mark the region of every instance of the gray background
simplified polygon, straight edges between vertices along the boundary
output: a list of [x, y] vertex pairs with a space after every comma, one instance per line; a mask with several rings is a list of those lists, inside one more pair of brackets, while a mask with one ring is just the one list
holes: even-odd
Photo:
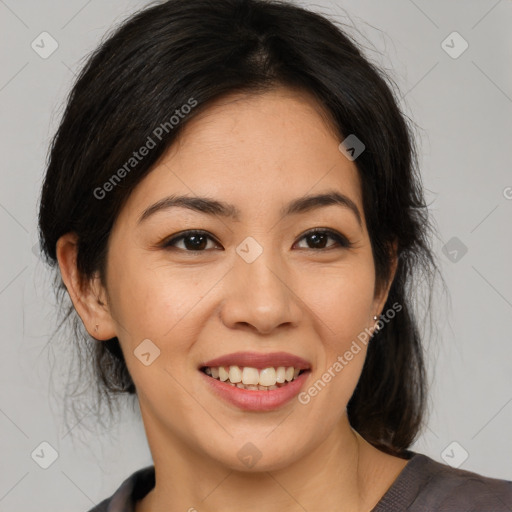
[[[434, 300], [437, 335], [428, 345], [431, 388], [429, 426], [412, 448], [439, 460], [494, 477], [512, 479], [512, 371], [512, 271], [512, 174], [511, 170], [512, 80], [512, 4], [511, 0], [447, 1], [406, 0], [352, 1], [302, 3], [348, 24], [355, 23], [370, 58], [391, 72], [404, 96], [402, 106], [420, 128], [421, 168], [430, 207], [439, 231], [435, 246], [450, 293]], [[0, 71], [1, 132], [0, 249], [0, 313], [3, 332], [0, 380], [0, 511], [84, 511], [111, 494], [130, 473], [152, 462], [138, 412], [125, 408], [112, 428], [100, 435], [83, 430], [87, 416], [71, 430], [64, 424], [60, 399], [65, 382], [63, 375], [71, 353], [60, 348], [50, 351], [47, 344], [56, 322], [50, 275], [35, 250], [37, 206], [48, 144], [62, 112], [62, 105], [73, 78], [85, 55], [93, 49], [109, 28], [146, 3], [133, 0], [56, 0], [50, 1], [0, 0], [0, 32], [2, 40], [2, 65]], [[30, 456], [45, 440], [58, 452], [58, 458], [47, 470], [41, 468]], [[41, 58], [30, 45], [46, 30], [60, 45], [48, 59]], [[452, 58], [441, 45], [454, 30], [470, 45], [458, 58]], [[452, 52], [462, 49], [460, 39], [446, 40]]]

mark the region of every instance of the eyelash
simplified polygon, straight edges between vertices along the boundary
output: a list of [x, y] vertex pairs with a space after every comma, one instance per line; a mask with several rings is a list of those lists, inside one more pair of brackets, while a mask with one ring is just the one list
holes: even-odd
[[[317, 233], [327, 235], [338, 243], [339, 248], [351, 248], [354, 244], [345, 237], [334, 230], [322, 228], [315, 228], [303, 234], [299, 239], [300, 240]], [[163, 248], [176, 248], [173, 247], [175, 243], [190, 236], [197, 235], [205, 236], [216, 243], [215, 239], [207, 232], [199, 230], [190, 230], [183, 232], [178, 236], [172, 238], [162, 244]], [[317, 251], [324, 251], [336, 248], [336, 246], [334, 245], [328, 247], [319, 249], [311, 248], [306, 248], [306, 250]], [[185, 252], [194, 253], [204, 252], [208, 249], [196, 250], [181, 249], [178, 249]]]

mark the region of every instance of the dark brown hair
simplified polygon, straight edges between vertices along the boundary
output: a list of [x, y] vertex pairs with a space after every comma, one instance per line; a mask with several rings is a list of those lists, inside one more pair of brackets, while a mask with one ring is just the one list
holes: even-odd
[[[385, 284], [391, 274], [390, 246], [397, 241], [398, 266], [384, 311], [398, 302], [402, 309], [370, 341], [362, 375], [347, 408], [351, 424], [368, 442], [389, 453], [400, 454], [411, 445], [420, 430], [425, 412], [426, 380], [420, 332], [413, 308], [417, 291], [412, 284], [418, 275], [427, 280], [431, 292], [437, 268], [430, 245], [431, 222], [424, 199], [412, 130], [396, 99], [392, 80], [366, 58], [354, 40], [326, 17], [286, 2], [258, 0], [170, 0], [137, 12], [110, 35], [88, 59], [70, 94], [60, 126], [52, 142], [42, 192], [39, 215], [40, 244], [48, 262], [55, 267], [57, 239], [70, 231], [79, 235], [77, 266], [82, 277], [89, 278], [97, 271], [103, 278], [110, 230], [127, 197], [178, 136], [187, 122], [221, 96], [239, 92], [257, 94], [282, 85], [311, 93], [330, 116], [333, 128], [341, 140], [353, 133], [364, 143], [365, 149], [355, 162], [361, 179], [364, 212], [373, 251], [377, 286]], [[83, 327], [69, 302], [64, 319], [73, 318], [77, 343], [85, 352], [84, 363], [93, 370], [99, 396], [109, 401], [117, 393], [136, 393], [117, 338], [104, 342], [92, 340]], [[155, 145], [143, 159], [126, 167], [134, 151], [146, 144], [149, 136]], [[67, 293], [58, 274], [55, 285], [63, 306]], [[183, 113], [183, 105], [191, 104], [191, 97], [197, 105]], [[99, 193], [109, 181], [108, 194]], [[173, 115], [180, 117], [177, 123], [170, 121]], [[111, 182], [115, 173], [121, 179]]]

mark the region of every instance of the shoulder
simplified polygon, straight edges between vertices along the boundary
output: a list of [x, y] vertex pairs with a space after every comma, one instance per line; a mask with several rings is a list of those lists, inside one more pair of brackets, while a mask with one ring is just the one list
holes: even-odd
[[512, 481], [488, 477], [469, 471], [449, 466], [436, 461], [425, 455], [419, 453], [409, 452], [412, 457], [388, 491], [379, 502], [373, 512], [385, 512], [392, 510], [407, 510], [413, 512], [439, 511], [448, 512], [454, 511], [461, 512], [512, 512]]
[[125, 479], [112, 496], [103, 500], [87, 512], [132, 512], [136, 501], [141, 499], [153, 489], [155, 485], [155, 475], [154, 466], [148, 466], [138, 470]]

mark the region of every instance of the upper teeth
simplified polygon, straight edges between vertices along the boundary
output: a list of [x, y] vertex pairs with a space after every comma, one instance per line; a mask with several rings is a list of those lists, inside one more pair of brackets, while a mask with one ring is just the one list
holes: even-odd
[[300, 369], [296, 369], [292, 366], [288, 367], [269, 367], [261, 370], [251, 367], [241, 367], [234, 365], [227, 367], [206, 367], [205, 372], [213, 377], [222, 381], [229, 381], [234, 384], [242, 382], [245, 385], [250, 385], [273, 386], [277, 383], [289, 382], [298, 376]]

